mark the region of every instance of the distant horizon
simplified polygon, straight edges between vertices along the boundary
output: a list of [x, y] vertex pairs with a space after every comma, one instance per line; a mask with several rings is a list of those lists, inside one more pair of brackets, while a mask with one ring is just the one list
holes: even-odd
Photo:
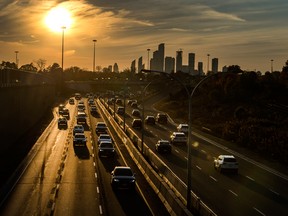
[[[287, 28], [286, 27], [288, 2], [284, 0], [277, 0], [270, 2], [263, 0], [257, 0], [253, 2], [238, 0], [232, 1], [224, 0], [220, 2], [208, 2], [184, 0], [168, 2], [164, 0], [155, 1], [151, 0], [143, 1], [136, 0], [129, 3], [115, 0], [92, 2], [87, 0], [79, 1], [45, 0], [41, 1], [29, 0], [24, 2], [13, 0], [5, 0], [0, 2], [0, 44], [1, 48], [0, 57], [1, 61], [16, 62], [15, 51], [18, 51], [19, 65], [29, 64], [39, 59], [47, 60], [46, 67], [55, 63], [61, 65], [62, 47], [62, 33], [60, 27], [66, 27], [63, 33], [64, 45], [64, 69], [75, 66], [93, 72], [93, 48], [95, 39], [95, 65], [104, 68], [117, 63], [120, 71], [130, 67], [132, 61], [142, 56], [144, 65], [147, 65], [147, 49], [150, 48], [150, 58], [160, 43], [165, 43], [165, 56], [176, 57], [176, 50], [183, 49], [183, 66], [188, 64], [188, 53], [195, 53], [195, 70], [198, 62], [203, 62], [203, 70], [207, 72], [207, 54], [210, 54], [210, 59], [219, 58], [219, 71], [224, 66], [239, 65], [243, 71], [260, 71], [264, 73], [271, 70], [271, 60], [273, 60], [273, 71], [281, 71], [288, 58]], [[49, 17], [53, 9], [59, 9], [54, 13]], [[56, 16], [61, 12], [62, 16]]]

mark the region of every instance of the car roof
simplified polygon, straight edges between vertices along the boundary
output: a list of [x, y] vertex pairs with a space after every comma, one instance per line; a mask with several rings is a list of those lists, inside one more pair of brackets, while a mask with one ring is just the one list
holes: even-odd
[[228, 158], [236, 158], [232, 155], [219, 155], [219, 157]]
[[180, 135], [184, 134], [185, 136], [185, 133], [181, 132], [173, 132], [173, 134], [182, 134]]

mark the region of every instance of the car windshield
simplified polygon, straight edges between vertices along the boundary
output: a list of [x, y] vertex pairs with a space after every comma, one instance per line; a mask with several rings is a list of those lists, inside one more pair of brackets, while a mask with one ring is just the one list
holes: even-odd
[[224, 161], [227, 162], [236, 162], [236, 159], [234, 158], [224, 158]]
[[77, 134], [76, 133], [75, 138], [82, 138], [80, 139], [85, 138], [85, 135], [83, 134]]
[[113, 148], [113, 147], [112, 143], [108, 142], [102, 142], [100, 147], [109, 148]]
[[132, 176], [133, 174], [131, 170], [132, 169], [128, 169], [118, 168], [120, 169], [116, 169], [114, 173], [116, 176]]

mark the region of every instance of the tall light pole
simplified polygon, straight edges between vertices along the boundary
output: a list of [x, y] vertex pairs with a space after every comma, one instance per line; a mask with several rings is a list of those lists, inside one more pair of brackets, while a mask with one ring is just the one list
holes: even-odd
[[147, 69], [150, 70], [150, 59], [149, 55], [150, 51], [150, 48], [148, 48], [147, 51], [148, 56], [147, 61]]
[[16, 64], [18, 70], [18, 55], [19, 51], [15, 51], [16, 57]]
[[207, 54], [207, 75], [209, 72], [209, 60], [210, 54]]
[[273, 61], [275, 60], [271, 59], [271, 74], [273, 71]]
[[94, 45], [94, 49], [93, 58], [93, 72], [95, 72], [95, 45], [97, 41], [95, 38], [93, 41]]
[[66, 26], [63, 26], [61, 27], [62, 31], [62, 63], [61, 61], [62, 73], [64, 70], [63, 66], [64, 62], [64, 32], [66, 28]]

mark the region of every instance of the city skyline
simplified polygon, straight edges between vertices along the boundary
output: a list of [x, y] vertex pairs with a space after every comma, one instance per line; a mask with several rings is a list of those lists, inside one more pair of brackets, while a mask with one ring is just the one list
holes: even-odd
[[[288, 2], [281, 0], [271, 2], [264, 0], [257, 0], [253, 2], [240, 0], [215, 2], [209, 2], [184, 0], [169, 2], [164, 0], [152, 1], [153, 0], [128, 2], [112, 0], [108, 1], [47, 1], [27, 0], [23, 1], [3, 0], [0, 4], [0, 22], [1, 26], [0, 35], [0, 61], [7, 61], [14, 62], [20, 65], [27, 64], [39, 59], [46, 59], [46, 66], [56, 63], [61, 64], [61, 31], [53, 31], [45, 21], [49, 11], [56, 7], [66, 8], [72, 18], [64, 31], [64, 69], [73, 66], [93, 71], [93, 40], [97, 40], [95, 48], [95, 58], [97, 66], [106, 67], [117, 63], [120, 71], [130, 67], [132, 60], [143, 56], [143, 64], [147, 65], [147, 49], [151, 49], [151, 56], [161, 42], [165, 44], [165, 56], [170, 56], [176, 58], [176, 50], [183, 49], [183, 65], [188, 65], [188, 53], [195, 53], [195, 70], [198, 62], [203, 62], [203, 70], [207, 71], [207, 54], [210, 54], [210, 59], [219, 58], [219, 71], [223, 66], [238, 65], [244, 70], [255, 70], [263, 72], [270, 71], [272, 63], [275, 71], [281, 70], [288, 58], [287, 30], [285, 26], [288, 16], [286, 10]], [[65, 17], [62, 11], [62, 16], [55, 21], [58, 25], [63, 26], [62, 22]]]

